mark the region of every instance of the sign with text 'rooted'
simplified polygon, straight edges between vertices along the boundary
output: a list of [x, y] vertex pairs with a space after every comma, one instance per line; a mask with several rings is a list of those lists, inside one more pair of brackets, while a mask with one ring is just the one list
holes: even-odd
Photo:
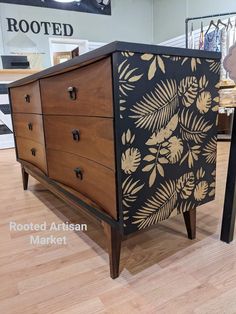
[[62, 36], [73, 36], [74, 31], [72, 25], [70, 24], [58, 23], [54, 22], [42, 21], [28, 21], [24, 19], [20, 20], [16, 20], [15, 18], [6, 18], [7, 22], [7, 31], [10, 32], [18, 32], [27, 33], [31, 32], [35, 34], [39, 34], [40, 33], [45, 35]]

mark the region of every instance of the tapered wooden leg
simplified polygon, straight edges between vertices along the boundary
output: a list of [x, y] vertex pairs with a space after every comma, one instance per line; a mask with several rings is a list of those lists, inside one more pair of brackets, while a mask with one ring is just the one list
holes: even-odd
[[28, 186], [28, 181], [29, 175], [25, 170], [23, 166], [21, 168], [22, 174], [22, 178], [23, 186], [24, 190], [27, 190]]
[[188, 237], [190, 239], [195, 239], [196, 235], [196, 208], [194, 209], [190, 209], [192, 210], [183, 213], [185, 223], [187, 231]]
[[104, 232], [106, 236], [108, 249], [110, 268], [110, 277], [113, 279], [117, 278], [119, 275], [120, 254], [121, 246], [121, 235], [118, 229], [113, 227], [104, 221], [102, 224], [104, 229]]

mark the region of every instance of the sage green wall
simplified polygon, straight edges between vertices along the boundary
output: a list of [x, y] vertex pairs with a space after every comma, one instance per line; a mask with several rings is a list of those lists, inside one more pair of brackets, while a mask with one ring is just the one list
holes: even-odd
[[[7, 44], [11, 38], [14, 42], [14, 37], [17, 33], [11, 33], [7, 32], [7, 24], [6, 17], [16, 18], [18, 20], [25, 19], [28, 21], [38, 20], [36, 21], [46, 21], [72, 24], [74, 29], [74, 34], [73, 38], [86, 39], [90, 41], [101, 42], [110, 42], [115, 40], [119, 40], [135, 42], [152, 43], [153, 41], [153, 0], [112, 0], [112, 15], [110, 16], [92, 14], [35, 7], [9, 4], [0, 4], [0, 54], [7, 54], [13, 51]], [[36, 51], [43, 52], [49, 56], [49, 44], [48, 40], [49, 36], [42, 34], [34, 34], [30, 32], [26, 36], [37, 44]], [[48, 57], [48, 62], [44, 66], [50, 66], [50, 57]]]
[[[154, 11], [154, 42], [157, 43], [167, 40], [180, 35], [183, 35], [185, 31], [185, 18], [190, 17], [206, 15], [215, 14], [225, 12], [225, 13], [234, 11], [236, 12], [236, 0], [155, 0]], [[199, 28], [200, 26], [200, 22], [196, 22], [194, 27]], [[204, 24], [208, 24], [207, 20]]]

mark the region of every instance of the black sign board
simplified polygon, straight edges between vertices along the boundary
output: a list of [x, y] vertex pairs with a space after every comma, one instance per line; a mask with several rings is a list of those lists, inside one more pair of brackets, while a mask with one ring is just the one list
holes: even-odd
[[67, 1], [63, 2], [63, 0], [60, 1], [56, 0], [0, 0], [0, 3], [18, 4], [21, 5], [34, 6], [46, 8], [51, 8], [58, 9], [75, 11], [82, 12], [92, 13], [96, 14], [111, 15], [111, 1], [107, 0], [81, 0]]

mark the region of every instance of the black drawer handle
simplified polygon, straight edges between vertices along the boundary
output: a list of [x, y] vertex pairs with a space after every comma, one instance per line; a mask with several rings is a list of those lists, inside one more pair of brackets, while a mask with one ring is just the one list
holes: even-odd
[[77, 91], [76, 87], [68, 87], [67, 91], [69, 95], [69, 98], [72, 100], [76, 100], [77, 98]]
[[36, 149], [34, 148], [31, 149], [32, 156], [36, 156]]
[[28, 123], [28, 128], [31, 132], [33, 129], [33, 124], [32, 123]]
[[75, 141], [80, 141], [80, 131], [76, 129], [74, 129], [73, 131], [72, 129], [72, 134], [74, 142]]
[[30, 103], [30, 96], [31, 95], [27, 94], [24, 96], [25, 102]]
[[77, 168], [75, 169], [74, 170], [74, 171], [76, 175], [76, 177], [80, 179], [81, 180], [83, 180], [83, 173], [81, 169], [82, 168]]

